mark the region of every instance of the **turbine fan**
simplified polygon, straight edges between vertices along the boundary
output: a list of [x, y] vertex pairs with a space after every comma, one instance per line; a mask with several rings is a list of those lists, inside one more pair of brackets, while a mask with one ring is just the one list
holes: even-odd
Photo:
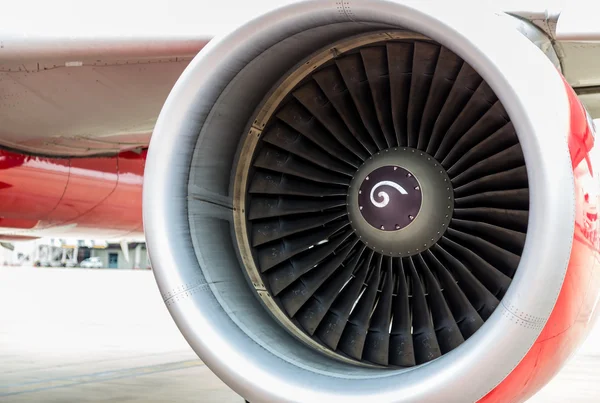
[[212, 371], [248, 401], [498, 401], [516, 402], [530, 397], [554, 375], [585, 334], [584, 328], [569, 326], [577, 317], [560, 312], [579, 312], [582, 301], [593, 302], [598, 290], [588, 281], [597, 253], [582, 230], [587, 194], [598, 194], [596, 150], [583, 106], [560, 72], [560, 63], [549, 38], [531, 22], [481, 6], [462, 12], [444, 2], [355, 0], [343, 2], [295, 2], [253, 19], [207, 46], [190, 64], [164, 105], [152, 136], [144, 183], [144, 225], [155, 276], [169, 311], [192, 348]]
[[[309, 72], [280, 103], [251, 152], [253, 161], [245, 199], [248, 230], [243, 242], [250, 246], [259, 275], [282, 313], [290, 320], [285, 326], [294, 334], [303, 333], [334, 355], [366, 365], [411, 367], [433, 360], [457, 347], [481, 327], [502, 299], [518, 267], [527, 232], [529, 195], [525, 161], [513, 126], [499, 99], [478, 73], [454, 53], [434, 42], [423, 40], [390, 40], [358, 47]], [[348, 217], [354, 197], [351, 184], [364, 163], [385, 152], [399, 149], [416, 152], [434, 162], [450, 180], [453, 205], [439, 235], [421, 249], [399, 252], [380, 249], [360, 236], [362, 223]], [[421, 236], [411, 224], [400, 229], [413, 238]], [[421, 210], [420, 215], [435, 213]]]

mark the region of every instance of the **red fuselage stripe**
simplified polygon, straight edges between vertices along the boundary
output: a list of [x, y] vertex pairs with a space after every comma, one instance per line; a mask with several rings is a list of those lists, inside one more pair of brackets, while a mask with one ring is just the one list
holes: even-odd
[[[79, 236], [83, 234], [97, 234], [97, 239], [134, 235], [139, 236], [143, 234], [142, 221], [142, 187], [146, 153], [125, 152], [109, 157], [67, 158], [55, 158], [31, 156], [0, 150], [0, 233], [9, 238], [13, 228], [15, 236], [43, 234], [53, 229], [58, 229], [61, 236]], [[25, 230], [32, 230], [31, 234], [27, 234]]]

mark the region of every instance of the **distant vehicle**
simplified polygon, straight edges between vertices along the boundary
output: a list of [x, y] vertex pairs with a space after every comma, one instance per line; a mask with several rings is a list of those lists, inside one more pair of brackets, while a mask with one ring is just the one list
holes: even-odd
[[36, 267], [60, 267], [60, 262], [53, 261], [45, 259], [37, 262], [35, 264]]
[[104, 266], [102, 262], [99, 257], [91, 257], [89, 258], [84, 260], [80, 263], [80, 267], [83, 268], [101, 268]]

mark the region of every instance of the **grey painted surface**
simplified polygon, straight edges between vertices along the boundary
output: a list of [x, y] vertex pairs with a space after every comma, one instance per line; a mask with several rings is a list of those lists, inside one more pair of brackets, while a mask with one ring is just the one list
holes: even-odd
[[[277, 6], [294, 3], [298, 0], [265, 0], [258, 2], [225, 1], [217, 2], [174, 0], [163, 4], [149, 5], [140, 1], [106, 0], [101, 7], [84, 7], [72, 0], [57, 0], [47, 4], [36, 4], [36, 12], [32, 13], [29, 3], [9, 2], [3, 4], [0, 35], [0, 117], [4, 125], [0, 144], [27, 151], [57, 155], [85, 155], [116, 151], [147, 144], [158, 113], [175, 80], [189, 61], [208, 41]], [[597, 13], [592, 10], [593, 2], [566, 2], [559, 24], [551, 19], [548, 31], [559, 39], [556, 46], [564, 72], [570, 84], [576, 86], [597, 86], [600, 82], [600, 75], [596, 67], [600, 58], [600, 43], [589, 43], [590, 37], [598, 42]], [[503, 0], [491, 2], [495, 8], [511, 12], [546, 28], [546, 9], [551, 9], [550, 18], [558, 18], [562, 11], [556, 0]], [[593, 116], [600, 117], [600, 110], [597, 106], [600, 92], [588, 96], [585, 101]], [[464, 10], [477, 19], [472, 10]]]

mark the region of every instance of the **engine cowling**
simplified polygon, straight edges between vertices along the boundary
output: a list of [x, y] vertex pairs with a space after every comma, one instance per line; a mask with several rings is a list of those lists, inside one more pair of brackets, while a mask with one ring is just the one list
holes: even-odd
[[[598, 184], [594, 169], [596, 147], [585, 111], [550, 59], [528, 38], [504, 22], [504, 17], [482, 10], [478, 17], [444, 4], [373, 1], [333, 2], [311, 0], [275, 10], [210, 43], [189, 66], [172, 91], [159, 117], [149, 150], [144, 187], [144, 221], [151, 260], [161, 293], [180, 330], [204, 362], [227, 384], [250, 401], [517, 401], [533, 394], [558, 370], [586, 331], [580, 320], [592, 317], [597, 289], [594, 273], [596, 255]], [[569, 341], [561, 349], [549, 348], [567, 337]]]

